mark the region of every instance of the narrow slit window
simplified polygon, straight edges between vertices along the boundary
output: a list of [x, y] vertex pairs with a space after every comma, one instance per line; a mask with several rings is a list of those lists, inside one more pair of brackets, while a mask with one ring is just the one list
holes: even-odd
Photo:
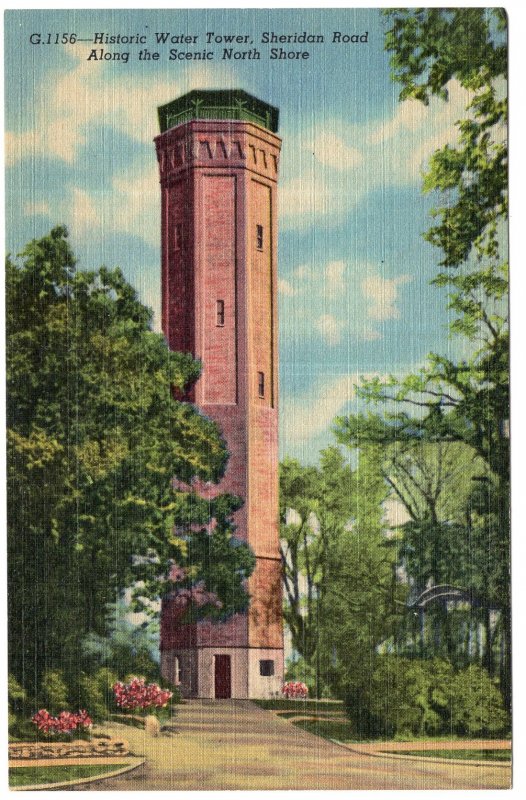
[[262, 225], [256, 224], [256, 245], [258, 250], [263, 250], [264, 242], [264, 229]]
[[174, 246], [176, 251], [183, 250], [184, 246], [183, 226], [182, 223], [176, 223], [175, 227], [175, 231]]
[[224, 326], [225, 322], [225, 307], [224, 300], [220, 299], [216, 301], [216, 326]]
[[260, 398], [264, 398], [265, 394], [265, 376], [263, 372], [258, 372], [258, 394]]

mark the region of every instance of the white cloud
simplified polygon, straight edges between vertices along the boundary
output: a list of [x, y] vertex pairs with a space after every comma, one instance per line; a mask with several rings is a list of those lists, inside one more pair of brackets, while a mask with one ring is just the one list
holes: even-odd
[[315, 214], [326, 215], [330, 207], [330, 191], [326, 182], [316, 179], [312, 176], [302, 176], [290, 179], [282, 184], [279, 191], [280, 218], [287, 218], [307, 227], [310, 217]]
[[371, 319], [380, 321], [391, 319], [398, 318], [400, 314], [399, 310], [396, 306], [396, 302], [398, 298], [398, 287], [403, 284], [411, 281], [411, 276], [405, 274], [391, 279], [387, 279], [377, 274], [365, 277], [361, 282], [361, 289], [364, 297], [369, 303], [367, 310], [367, 316]]
[[356, 401], [356, 392], [355, 385], [360, 383], [362, 378], [373, 378], [373, 374], [365, 375], [355, 374], [343, 375], [320, 382], [308, 394], [301, 396], [290, 396], [281, 401], [280, 416], [282, 428], [281, 436], [287, 447], [293, 448], [299, 443], [305, 442], [327, 431], [332, 424], [336, 416], [350, 412], [349, 406]]
[[100, 189], [89, 191], [74, 187], [71, 192], [56, 209], [62, 219], [76, 236], [81, 237], [104, 234], [104, 230], [138, 236], [148, 243], [155, 246], [159, 244], [159, 228], [160, 202], [158, 180], [156, 165], [138, 165], [132, 164], [126, 176], [120, 175], [113, 178], [110, 189]]
[[283, 437], [289, 445], [309, 439], [323, 432], [332, 422], [339, 412], [343, 412], [348, 403], [355, 397], [355, 389], [353, 383], [357, 376], [342, 376], [320, 384], [316, 390], [305, 397], [290, 397], [282, 404], [281, 415], [283, 422]]
[[346, 286], [345, 275], [347, 264], [343, 261], [332, 261], [327, 264], [325, 268], [325, 285], [328, 290], [333, 293], [339, 292], [344, 290]]
[[145, 143], [150, 142], [157, 133], [157, 106], [193, 88], [209, 88], [228, 81], [231, 74], [230, 70], [199, 66], [185, 71], [183, 80], [153, 80], [149, 77], [134, 76], [132, 93], [126, 71], [117, 77], [113, 71], [103, 70], [103, 62], [85, 61], [89, 50], [80, 45], [75, 48], [76, 66], [68, 71], [47, 75], [45, 85], [40, 86], [35, 93], [34, 125], [31, 130], [6, 132], [6, 160], [9, 165], [27, 156], [53, 157], [71, 164], [75, 161], [80, 148], [88, 141], [90, 131], [103, 120], [131, 138]]
[[381, 144], [399, 134], [403, 135], [413, 131], [418, 128], [422, 127], [426, 120], [428, 115], [428, 108], [421, 102], [413, 99], [409, 99], [397, 104], [395, 113], [391, 118], [384, 120], [375, 128], [370, 132], [367, 138], [368, 143], [375, 145]]
[[447, 102], [437, 97], [431, 97], [428, 106], [414, 99], [408, 99], [397, 105], [393, 117], [377, 126], [369, 133], [368, 140], [373, 147], [382, 148], [385, 154], [385, 180], [390, 183], [400, 183], [417, 182], [421, 180], [421, 175], [434, 151], [447, 145], [454, 145], [458, 142], [459, 131], [456, 123], [469, 115], [466, 108], [473, 98], [473, 92], [467, 90], [456, 80], [450, 80], [447, 87], [449, 98]]
[[333, 133], [327, 132], [323, 132], [315, 138], [313, 146], [314, 155], [318, 161], [327, 166], [341, 170], [351, 170], [363, 162], [363, 154], [356, 148], [348, 145], [340, 138]]
[[[282, 132], [287, 148], [286, 172], [281, 189], [281, 221], [284, 228], [300, 229], [324, 220], [326, 224], [336, 225], [369, 193], [381, 184], [385, 186], [414, 184], [419, 185], [432, 153], [447, 144], [454, 146], [458, 140], [459, 132], [456, 122], [468, 116], [466, 108], [474, 95], [455, 80], [448, 82], [449, 101], [432, 96], [428, 106], [412, 98], [392, 106], [392, 112], [382, 120], [354, 125], [343, 119], [331, 119], [315, 127], [310, 119], [299, 123], [296, 129]], [[504, 134], [498, 130], [492, 133], [497, 142]], [[335, 177], [334, 168], [339, 169], [339, 175]]]
[[28, 215], [34, 215], [51, 216], [51, 209], [49, 203], [46, 201], [42, 201], [40, 202], [27, 202], [24, 206], [24, 213]]
[[73, 191], [73, 195], [71, 207], [71, 216], [72, 228], [76, 233], [81, 235], [91, 230], [100, 228], [102, 225], [102, 220], [101, 209], [87, 192], [75, 187]]
[[132, 170], [124, 177], [120, 176], [114, 178], [112, 200], [114, 204], [112, 221], [113, 229], [142, 237], [146, 241], [155, 246], [159, 244], [160, 195], [158, 182], [157, 165], [153, 164], [139, 171]]
[[[289, 454], [301, 459], [312, 460], [313, 448], [323, 447], [334, 441], [331, 430], [336, 417], [359, 413], [364, 407], [365, 401], [358, 397], [356, 389], [363, 381], [378, 378], [382, 381], [390, 376], [381, 372], [372, 372], [368, 373], [354, 372], [349, 374], [327, 376], [320, 379], [303, 394], [282, 396], [280, 400], [280, 446], [284, 454]], [[386, 502], [386, 517], [401, 524], [404, 520], [402, 510], [395, 507], [395, 503]], [[420, 364], [408, 364], [397, 368], [395, 375], [401, 376], [419, 369]], [[385, 408], [395, 411], [396, 405], [387, 404]]]
[[293, 286], [292, 286], [290, 282], [284, 279], [278, 279], [278, 291], [283, 295], [288, 296], [292, 296], [295, 294], [295, 290]]
[[331, 314], [323, 314], [315, 322], [315, 327], [329, 345], [336, 345], [341, 341], [344, 324], [342, 321], [338, 320]]
[[334, 346], [344, 342], [350, 344], [353, 340], [372, 341], [383, 337], [385, 327], [377, 324], [386, 320], [399, 318], [400, 287], [413, 279], [407, 274], [386, 277], [377, 266], [366, 262], [347, 262], [342, 259], [314, 265], [301, 264], [295, 268], [280, 282], [284, 315], [282, 326], [283, 335], [296, 339], [321, 337], [326, 344]]
[[294, 269], [293, 274], [294, 278], [304, 281], [305, 280], [309, 280], [314, 277], [314, 273], [312, 269], [307, 265], [300, 265]]

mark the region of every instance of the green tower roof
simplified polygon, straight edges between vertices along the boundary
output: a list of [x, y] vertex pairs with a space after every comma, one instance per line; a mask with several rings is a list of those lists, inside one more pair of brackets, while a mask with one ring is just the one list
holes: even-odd
[[236, 120], [241, 120], [255, 123], [275, 133], [278, 129], [279, 110], [242, 90], [236, 89], [227, 90], [194, 90], [158, 108], [159, 121], [161, 133], [178, 125], [193, 119]]

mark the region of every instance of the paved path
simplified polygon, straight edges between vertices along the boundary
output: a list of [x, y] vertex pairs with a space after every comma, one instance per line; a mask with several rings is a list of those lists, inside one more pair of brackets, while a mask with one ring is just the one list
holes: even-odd
[[127, 739], [134, 754], [146, 756], [146, 764], [128, 775], [80, 786], [76, 790], [109, 790], [132, 791], [159, 790], [339, 789], [465, 789], [510, 788], [510, 766], [477, 766], [470, 764], [427, 763], [423, 760], [396, 760], [392, 757], [353, 752], [300, 729], [247, 701], [214, 701], [198, 700], [189, 702], [179, 707], [176, 720], [176, 731], [156, 738], [147, 738], [142, 730], [113, 724], [107, 728], [114, 735]]

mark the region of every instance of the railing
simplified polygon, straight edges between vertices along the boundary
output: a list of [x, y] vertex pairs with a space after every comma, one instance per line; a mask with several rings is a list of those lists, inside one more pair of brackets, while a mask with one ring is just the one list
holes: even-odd
[[242, 120], [255, 123], [264, 127], [270, 127], [270, 114], [260, 115], [245, 108], [240, 108], [236, 106], [200, 106], [197, 108], [190, 107], [178, 113], [168, 115], [166, 120], [167, 128], [171, 128], [190, 120], [195, 119], [211, 119], [220, 120], [229, 119]]

